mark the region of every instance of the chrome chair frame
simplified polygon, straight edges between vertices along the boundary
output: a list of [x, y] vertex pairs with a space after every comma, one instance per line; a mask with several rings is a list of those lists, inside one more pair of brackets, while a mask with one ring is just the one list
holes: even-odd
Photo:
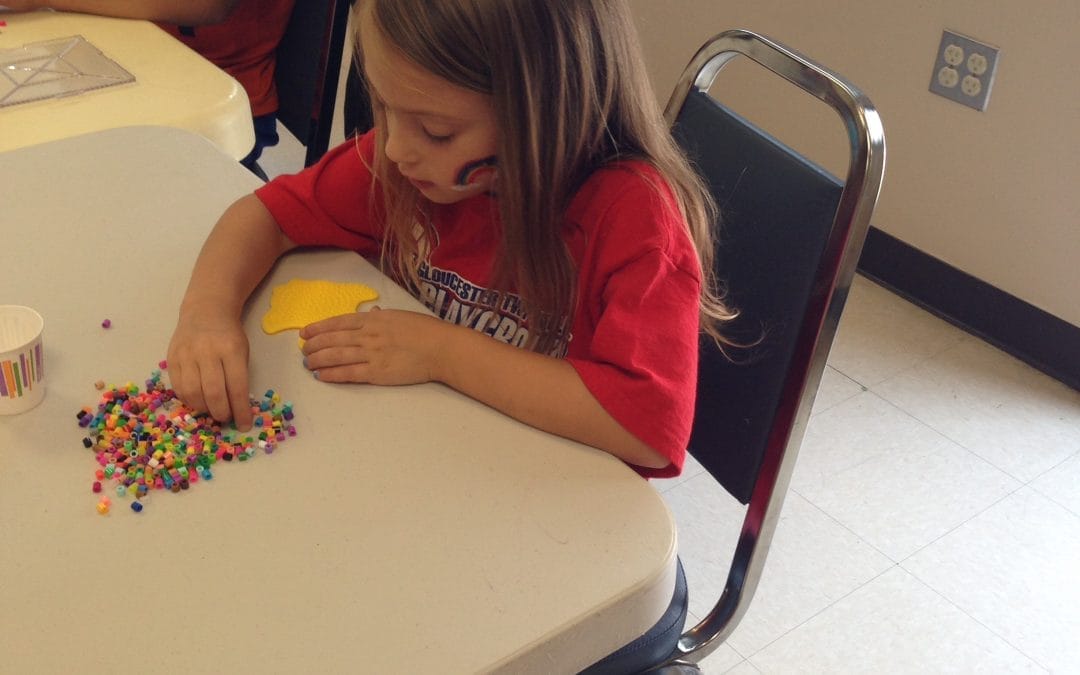
[[721, 68], [741, 54], [829, 105], [843, 120], [850, 144], [850, 163], [817, 278], [833, 278], [833, 286], [813, 289], [804, 320], [798, 329], [796, 350], [783, 387], [781, 403], [769, 435], [767, 446], [750, 498], [723, 594], [707, 616], [681, 636], [674, 654], [657, 671], [679, 672], [679, 666], [694, 665], [718, 647], [731, 633], [746, 612], [758, 584], [827, 357], [853, 277], [871, 215], [881, 187], [885, 161], [884, 132], [880, 118], [869, 99], [844, 78], [795, 51], [761, 35], [744, 30], [732, 30], [717, 35], [698, 51], [683, 73], [665, 109], [666, 120], [673, 126], [690, 91], [708, 92]]

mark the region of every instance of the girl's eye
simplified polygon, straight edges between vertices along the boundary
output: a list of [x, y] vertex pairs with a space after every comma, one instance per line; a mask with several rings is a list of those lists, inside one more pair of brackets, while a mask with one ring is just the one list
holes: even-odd
[[440, 134], [434, 133], [425, 128], [423, 130], [428, 139], [436, 143], [446, 143], [452, 140], [454, 136], [452, 133], [444, 134]]

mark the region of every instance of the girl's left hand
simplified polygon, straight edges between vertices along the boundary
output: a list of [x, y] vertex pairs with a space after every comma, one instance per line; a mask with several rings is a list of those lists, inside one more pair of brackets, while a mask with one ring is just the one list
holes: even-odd
[[441, 333], [451, 325], [430, 316], [410, 311], [374, 309], [368, 311], [337, 316], [308, 325], [300, 331], [300, 337], [306, 341], [302, 350], [305, 356], [304, 364], [320, 381], [368, 383], [383, 385], [400, 385], [426, 382], [436, 379]]

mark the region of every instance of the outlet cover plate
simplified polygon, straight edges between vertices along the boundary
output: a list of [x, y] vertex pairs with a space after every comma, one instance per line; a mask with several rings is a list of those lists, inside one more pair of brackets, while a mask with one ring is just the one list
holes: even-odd
[[984, 111], [988, 105], [999, 54], [998, 48], [946, 29], [942, 35], [931, 76], [929, 91], [979, 111]]

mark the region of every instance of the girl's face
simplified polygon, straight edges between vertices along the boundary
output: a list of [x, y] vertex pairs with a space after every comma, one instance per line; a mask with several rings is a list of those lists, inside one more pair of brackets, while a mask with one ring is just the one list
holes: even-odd
[[385, 153], [388, 160], [430, 201], [443, 204], [455, 203], [492, 188], [496, 147], [496, 127], [490, 97], [455, 85], [430, 73], [409, 60], [382, 36], [366, 12], [361, 12], [360, 35], [364, 57], [364, 65], [373, 106], [385, 127]]

